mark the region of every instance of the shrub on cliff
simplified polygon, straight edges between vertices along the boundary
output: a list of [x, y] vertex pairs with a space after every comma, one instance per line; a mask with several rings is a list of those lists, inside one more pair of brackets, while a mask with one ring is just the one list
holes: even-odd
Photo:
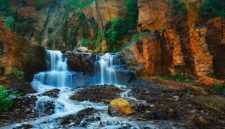
[[84, 39], [81, 41], [81, 45], [85, 47], [86, 47], [92, 43], [93, 39], [91, 38], [87, 38], [89, 39]]
[[12, 30], [14, 28], [15, 22], [13, 17], [12, 16], [8, 16], [7, 18], [6, 16], [5, 22], [5, 26]]
[[141, 37], [141, 35], [139, 34], [135, 34], [132, 36], [132, 40], [139, 40]]
[[13, 77], [21, 79], [24, 79], [25, 73], [22, 71], [15, 69], [11, 70], [10, 73], [6, 76]]
[[128, 31], [128, 27], [127, 26], [126, 21], [119, 17], [118, 17], [113, 20], [108, 22], [107, 23], [104, 30], [104, 36], [106, 39], [108, 43], [110, 50], [110, 52], [112, 52], [117, 49], [114, 48], [119, 44], [117, 44], [118, 40], [119, 40], [123, 37], [125, 36]]
[[0, 112], [5, 111], [12, 107], [13, 103], [13, 97], [20, 95], [16, 93], [17, 92], [9, 91], [2, 86], [1, 84], [0, 86]]
[[136, 29], [137, 25], [138, 13], [137, 0], [126, 0], [125, 5], [126, 8], [128, 13], [126, 17], [122, 18], [120, 17], [116, 17], [114, 20], [108, 21], [104, 29], [104, 36], [106, 39], [109, 46], [109, 51], [111, 52], [115, 52], [117, 51], [119, 47], [118, 42], [120, 40], [127, 34], [129, 30]]
[[220, 16], [225, 18], [225, 1], [223, 0], [204, 0], [200, 10], [200, 16], [203, 20], [204, 19], [212, 18]]
[[131, 29], [135, 29], [137, 25], [138, 13], [137, 0], [126, 0], [125, 6], [128, 12], [127, 20], [128, 28]]
[[213, 87], [212, 88], [216, 91], [221, 94], [224, 94], [225, 92], [225, 85], [217, 84], [213, 84]]

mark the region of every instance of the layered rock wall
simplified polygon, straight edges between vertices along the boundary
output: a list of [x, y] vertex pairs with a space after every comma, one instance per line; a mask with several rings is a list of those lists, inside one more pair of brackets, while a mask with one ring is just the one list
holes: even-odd
[[[142, 36], [139, 41], [133, 42], [124, 50], [129, 50], [129, 53], [133, 53], [134, 60], [135, 60], [143, 65], [143, 74], [152, 75], [160, 73], [173, 73], [180, 72], [200, 76], [205, 76], [210, 73], [214, 73], [221, 77], [224, 77], [224, 66], [225, 57], [222, 56], [225, 50], [224, 47], [224, 18], [217, 18], [207, 21], [201, 21], [199, 17], [199, 10], [202, 3], [198, 0], [190, 1], [179, 2], [175, 0], [171, 1], [163, 0], [155, 0], [151, 1], [147, 0], [138, 0], [139, 17], [138, 18], [138, 29]], [[156, 36], [144, 36], [143, 32], [145, 33], [149, 33]], [[128, 51], [123, 53], [127, 56]], [[173, 2], [176, 2], [175, 6]]]

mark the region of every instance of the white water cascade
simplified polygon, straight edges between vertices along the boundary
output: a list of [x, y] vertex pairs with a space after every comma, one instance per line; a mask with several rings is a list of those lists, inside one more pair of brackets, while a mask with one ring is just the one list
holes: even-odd
[[[74, 82], [73, 76], [76, 73], [68, 71], [67, 60], [67, 59], [62, 52], [58, 51], [47, 50], [47, 58], [48, 58], [47, 62], [49, 71], [45, 72], [41, 72], [37, 74], [34, 76], [34, 80], [32, 83], [33, 87], [47, 86], [52, 87], [72, 87]], [[36, 90], [41, 89], [39, 88], [35, 88]]]
[[99, 64], [100, 70], [99, 69], [100, 74], [99, 76], [100, 80], [100, 84], [117, 84], [118, 82], [116, 72], [113, 66], [114, 66], [114, 55], [112, 55], [108, 53], [104, 55], [99, 57], [99, 60], [96, 62]]
[[127, 72], [124, 68], [124, 63], [122, 58], [120, 54], [121, 53], [109, 54], [111, 53], [106, 53], [106, 54], [99, 56], [97, 56], [97, 60], [95, 66], [96, 72], [97, 84], [103, 85], [106, 84], [121, 85], [125, 85], [128, 81], [129, 77], [125, 74], [127, 74]]

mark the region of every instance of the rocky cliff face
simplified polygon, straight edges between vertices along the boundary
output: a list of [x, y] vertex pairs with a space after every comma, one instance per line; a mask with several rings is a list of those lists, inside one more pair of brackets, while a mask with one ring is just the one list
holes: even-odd
[[1, 23], [0, 24], [0, 60], [1, 74], [3, 75], [9, 73], [14, 69], [18, 69], [22, 71], [24, 71], [26, 79], [30, 80], [35, 73], [46, 69], [45, 58], [45, 49], [41, 47], [35, 46], [30, 45], [28, 42], [21, 38], [16, 36], [15, 33], [12, 32], [8, 29]]
[[79, 41], [89, 38], [96, 38], [98, 32], [102, 30], [104, 25], [109, 21], [120, 15], [121, 16], [125, 16], [121, 13], [126, 13], [124, 5], [125, 0], [121, 1], [117, 0], [108, 1], [104, 0], [97, 0], [97, 2], [86, 7], [81, 9], [78, 7], [73, 7], [70, 2], [66, 0], [62, 0], [50, 2], [47, 5], [40, 9], [36, 9], [35, 0], [10, 0], [10, 10], [16, 14], [16, 18], [22, 21], [22, 27], [16, 29], [17, 32], [22, 35], [29, 38], [33, 44], [37, 44], [52, 49], [58, 49], [71, 50], [75, 47], [80, 45]]
[[103, 28], [107, 22], [117, 17], [118, 16], [125, 17], [127, 12], [124, 5], [126, 0], [98, 0], [87, 6], [81, 9], [80, 7], [73, 7], [70, 2], [66, 0], [62, 0], [50, 2], [47, 5], [40, 9], [36, 9], [35, 0], [10, 0], [10, 10], [15, 13], [17, 20], [21, 20], [23, 25], [21, 25], [22, 27], [14, 30], [25, 37], [27, 37], [31, 40], [33, 44], [37, 44], [52, 49], [56, 49], [73, 50], [73, 48], [81, 45], [80, 41], [84, 39], [93, 38], [91, 39], [97, 38], [98, 33], [103, 31]]
[[124, 17], [125, 17], [127, 12], [126, 11], [125, 4], [125, 0], [98, 0], [94, 5], [87, 7], [83, 10], [83, 12], [88, 19], [92, 18], [97, 22], [99, 27], [102, 28], [104, 27], [107, 22], [119, 16]]
[[[219, 18], [211, 19], [207, 21], [200, 21], [199, 14], [198, 12], [202, 1], [197, 0], [191, 1], [187, 1], [183, 3], [176, 1], [175, 4], [171, 1], [161, 0], [154, 1], [142, 0], [138, 0], [139, 13], [138, 22], [138, 29], [140, 33], [145, 32], [138, 41], [134, 41], [126, 47], [125, 51], [129, 50], [134, 55], [134, 59], [139, 63], [143, 64], [143, 68], [144, 74], [152, 75], [162, 73], [171, 73], [180, 72], [187, 73], [199, 76], [205, 76], [210, 73], [214, 73], [221, 77], [225, 75], [224, 66], [225, 57], [220, 56], [225, 52], [224, 45], [224, 18]], [[152, 36], [146, 36], [146, 32], [147, 33]], [[183, 9], [185, 5], [186, 9]]]
[[[224, 18], [205, 19], [201, 20], [199, 17], [199, 11], [202, 4], [201, 0], [182, 1], [178, 0], [137, 0], [138, 8], [138, 20], [137, 29], [140, 34], [140, 40], [130, 40], [133, 32], [129, 32], [122, 40], [122, 42], [130, 42], [123, 50], [124, 54], [131, 62], [133, 66], [138, 66], [137, 69], [143, 69], [141, 73], [147, 75], [168, 74], [180, 72], [200, 76], [205, 76], [210, 73], [213, 73], [219, 77], [223, 78], [225, 75], [225, 62], [224, 51], [225, 39]], [[32, 29], [21, 29], [30, 34], [32, 42], [52, 49], [60, 49], [71, 50], [75, 47], [80, 46], [83, 39], [100, 39], [102, 41], [102, 47], [107, 50], [107, 42], [101, 34], [102, 33], [107, 22], [112, 20], [119, 16], [124, 19], [127, 17], [128, 12], [125, 6], [127, 0], [97, 0], [89, 5], [81, 9], [70, 8], [68, 1], [62, 0], [49, 4], [43, 8], [38, 10], [35, 7], [35, 0], [11, 0], [11, 8], [18, 16], [31, 26], [26, 28], [34, 28]], [[94, 45], [93, 41], [89, 41]]]

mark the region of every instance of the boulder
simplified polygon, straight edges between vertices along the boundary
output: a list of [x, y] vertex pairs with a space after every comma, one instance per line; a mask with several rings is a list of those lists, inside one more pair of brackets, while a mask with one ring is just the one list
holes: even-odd
[[88, 52], [90, 50], [86, 47], [80, 47], [76, 50], [78, 50], [78, 52]]
[[60, 91], [59, 89], [54, 89], [47, 91], [41, 95], [46, 96], [48, 96], [54, 98], [58, 98], [58, 95]]
[[101, 102], [109, 103], [112, 100], [119, 97], [121, 92], [121, 89], [112, 85], [103, 85], [105, 86], [98, 85], [100, 86], [96, 86], [83, 89], [79, 90], [73, 94], [70, 98], [73, 100], [84, 101]]
[[37, 110], [38, 112], [37, 111], [39, 118], [41, 116], [45, 116], [54, 114], [55, 112], [55, 103], [53, 101], [49, 100], [47, 101], [42, 101], [38, 102], [37, 106]]
[[132, 114], [133, 112], [131, 105], [128, 101], [122, 98], [117, 98], [119, 99], [115, 99], [110, 102], [110, 107], [109, 105], [108, 111], [109, 115], [114, 116], [120, 115], [124, 115], [126, 116]]
[[83, 72], [85, 74], [92, 74], [94, 71], [94, 65], [95, 59], [96, 61], [95, 55], [86, 53], [68, 53], [67, 55], [69, 68], [73, 71], [79, 72]]
[[61, 125], [69, 125], [73, 126], [78, 125], [82, 122], [83, 119], [88, 117], [97, 111], [93, 108], [87, 108], [85, 109], [80, 111], [76, 114], [72, 115], [70, 115], [60, 118], [59, 119]]

